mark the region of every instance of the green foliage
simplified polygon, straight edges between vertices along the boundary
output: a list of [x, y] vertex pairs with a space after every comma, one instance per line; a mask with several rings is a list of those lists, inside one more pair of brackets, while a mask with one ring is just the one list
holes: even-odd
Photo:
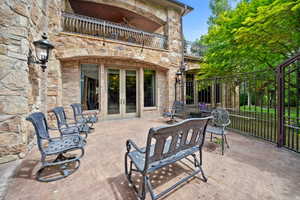
[[[240, 110], [243, 111], [251, 112], [256, 113], [267, 113], [275, 116], [276, 114], [276, 110], [275, 108], [271, 108], [256, 106], [251, 106], [243, 105], [245, 106], [240, 106]], [[293, 120], [297, 121], [299, 114], [297, 114], [297, 108], [295, 107], [287, 108], [286, 106], [285, 111], [285, 115], [288, 120], [288, 116], [293, 122]]]
[[208, 23], [211, 24], [215, 23], [214, 22], [214, 18], [215, 19], [221, 14], [226, 11], [231, 9], [230, 5], [229, 4], [228, 0], [211, 0], [209, 6], [212, 12], [212, 16], [210, 16]]
[[[201, 73], [206, 77], [229, 74], [240, 72], [263, 70], [268, 69], [272, 69], [286, 59], [297, 53], [300, 49], [300, 0], [242, 0], [235, 9], [231, 9], [213, 8], [216, 12], [213, 15], [213, 20], [209, 20], [210, 27], [207, 35], [205, 35], [199, 40], [199, 44], [207, 46], [204, 57], [204, 62], [201, 66]], [[211, 2], [220, 2], [216, 0]]]

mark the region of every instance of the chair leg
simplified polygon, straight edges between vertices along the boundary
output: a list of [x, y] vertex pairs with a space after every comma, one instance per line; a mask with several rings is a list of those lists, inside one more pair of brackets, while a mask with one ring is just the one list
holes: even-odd
[[147, 182], [146, 175], [143, 175], [142, 188], [141, 195], [140, 199], [143, 200], [145, 200], [146, 196], [146, 184]]
[[201, 172], [202, 177], [205, 183], [206, 181], [207, 183], [207, 179], [202, 168], [202, 152], [201, 150], [199, 151], [200, 157], [200, 161], [198, 161], [196, 155], [194, 154], [191, 155], [194, 157], [194, 163], [195, 167], [198, 167]]
[[126, 151], [125, 156], [125, 164], [124, 162], [125, 166], [125, 174], [129, 182], [132, 183], [131, 178], [132, 163], [132, 161], [130, 161], [130, 171], [128, 171], [128, 154]]
[[227, 144], [227, 148], [229, 148], [229, 146], [226, 135], [224, 135], [226, 144]]
[[224, 135], [222, 135], [222, 155], [224, 155]]
[[[43, 155], [42, 158], [42, 166], [36, 173], [36, 180], [40, 181], [41, 182], [50, 182], [59, 180], [65, 178], [69, 176], [78, 170], [80, 166], [80, 162], [79, 158], [73, 157], [65, 157], [61, 152], [54, 161], [50, 163], [46, 163], [45, 161], [45, 157]], [[44, 174], [43, 176], [43, 172], [53, 167], [59, 167], [59, 171], [61, 175], [57, 176], [47, 176], [47, 174]], [[74, 164], [74, 168], [70, 168], [69, 164]], [[68, 160], [66, 161], [70, 160], [69, 162], [61, 163], [64, 161]]]
[[200, 166], [202, 166], [202, 148], [199, 152]]
[[212, 134], [211, 132], [210, 142], [212, 142]]

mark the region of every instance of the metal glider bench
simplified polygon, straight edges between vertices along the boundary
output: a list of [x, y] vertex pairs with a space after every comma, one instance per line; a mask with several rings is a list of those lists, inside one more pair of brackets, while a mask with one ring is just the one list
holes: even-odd
[[[205, 138], [206, 129], [208, 122], [212, 117], [208, 117], [206, 118], [196, 118], [188, 119], [176, 124], [156, 128], [152, 128], [149, 130], [146, 147], [141, 149], [131, 140], [127, 140], [126, 144], [127, 150], [125, 154], [125, 173], [128, 180], [132, 185], [139, 199], [144, 200], [146, 196], [146, 187], [150, 193], [152, 200], [156, 200], [174, 189], [181, 184], [187, 181], [191, 178], [199, 173], [201, 173], [204, 182], [208, 181], [207, 180], [202, 169], [202, 148]], [[184, 178], [169, 188], [159, 194], [155, 194], [152, 187], [151, 182], [149, 179], [149, 175], [155, 171], [163, 167], [181, 160], [185, 159], [193, 164], [196, 170], [190, 175]], [[142, 177], [142, 185], [139, 191], [131, 179], [132, 171], [141, 173]], [[151, 145], [153, 140], [156, 140], [155, 144]], [[196, 153], [199, 152], [199, 158], [198, 160]]]

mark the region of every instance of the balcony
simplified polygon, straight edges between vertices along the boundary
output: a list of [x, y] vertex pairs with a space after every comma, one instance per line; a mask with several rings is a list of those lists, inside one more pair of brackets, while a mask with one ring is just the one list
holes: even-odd
[[163, 35], [155, 33], [151, 33], [129, 27], [121, 24], [81, 15], [62, 12], [62, 21], [63, 31], [66, 32], [79, 34], [92, 36], [101, 38], [106, 39], [116, 40], [133, 44], [159, 49], [167, 49], [167, 37]]
[[204, 50], [205, 52], [205, 48], [204, 46], [200, 46], [199, 44], [195, 42], [185, 41], [184, 55], [187, 57], [189, 57], [200, 58], [203, 54]]

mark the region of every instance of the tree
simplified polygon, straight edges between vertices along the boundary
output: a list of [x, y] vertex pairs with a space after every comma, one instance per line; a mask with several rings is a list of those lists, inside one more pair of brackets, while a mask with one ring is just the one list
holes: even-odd
[[214, 19], [215, 19], [221, 14], [226, 11], [230, 10], [231, 8], [229, 4], [228, 0], [211, 0], [209, 4], [209, 6], [212, 12], [212, 17], [211, 15], [208, 21], [208, 24], [212, 24], [214, 23]]
[[[204, 62], [201, 66], [203, 77], [230, 74], [240, 72], [263, 70], [268, 69], [272, 70], [277, 65], [300, 50], [300, 0], [242, 0], [235, 9], [220, 8], [216, 7], [219, 3], [214, 3], [212, 20], [209, 20], [210, 24], [208, 34], [201, 37], [199, 43], [204, 44], [207, 48], [204, 57]], [[215, 0], [211, 2], [222, 2]]]

